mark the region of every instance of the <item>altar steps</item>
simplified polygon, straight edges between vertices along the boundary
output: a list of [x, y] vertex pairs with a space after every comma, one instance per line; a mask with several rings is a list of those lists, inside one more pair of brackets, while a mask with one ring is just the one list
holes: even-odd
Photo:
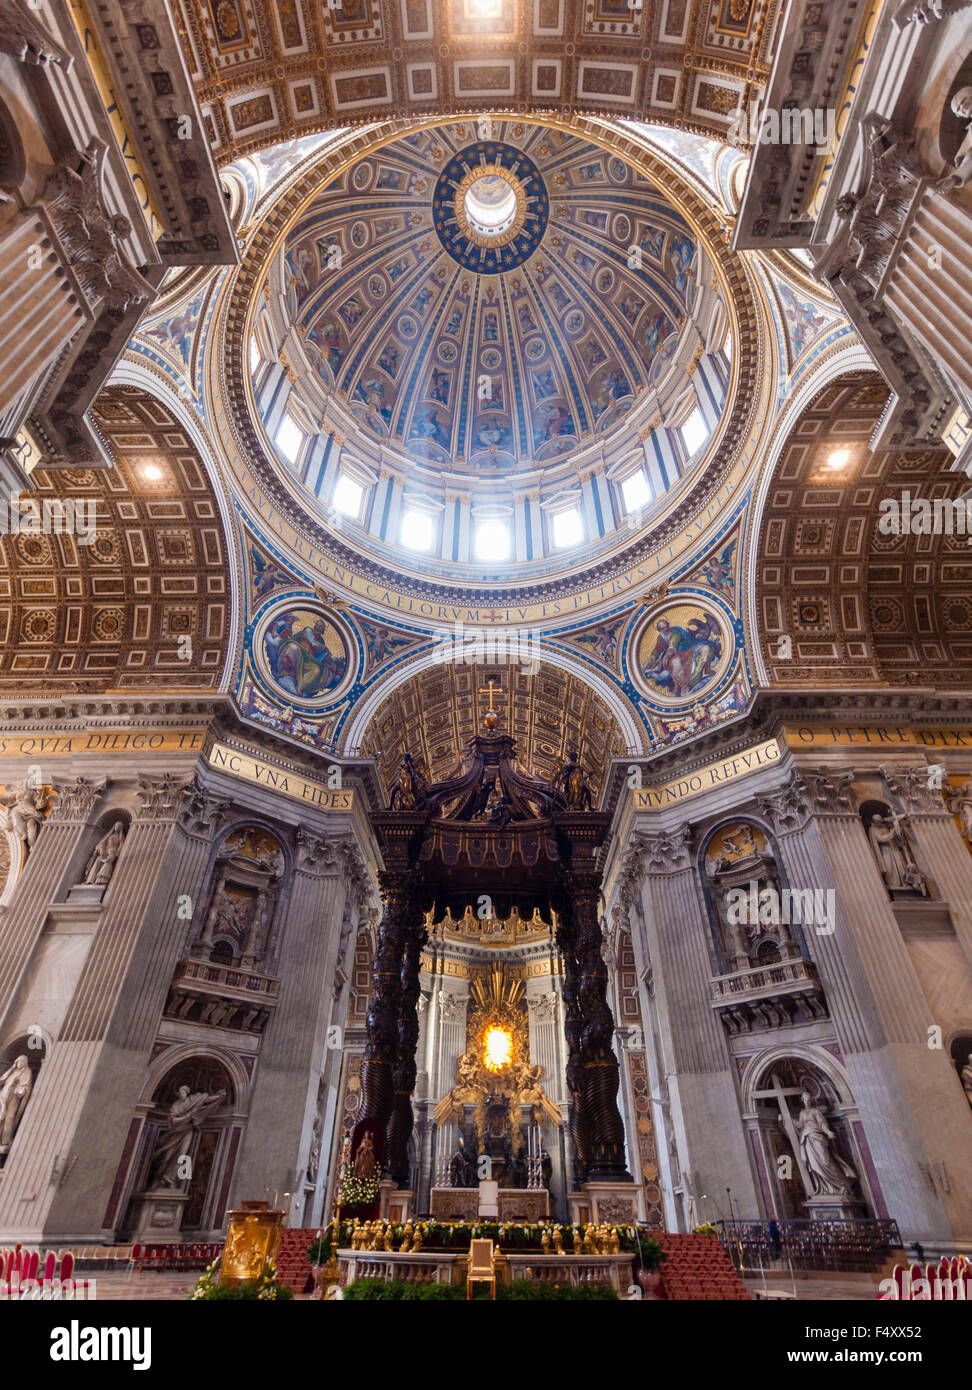
[[306, 1252], [319, 1233], [317, 1228], [296, 1228], [286, 1227], [281, 1230], [276, 1256], [276, 1276], [279, 1282], [288, 1284], [295, 1294], [301, 1294], [311, 1287], [312, 1282], [311, 1265]]
[[713, 1300], [744, 1301], [750, 1297], [716, 1234], [690, 1234], [660, 1233], [655, 1237], [669, 1256], [661, 1270], [664, 1289], [668, 1299], [679, 1301]]

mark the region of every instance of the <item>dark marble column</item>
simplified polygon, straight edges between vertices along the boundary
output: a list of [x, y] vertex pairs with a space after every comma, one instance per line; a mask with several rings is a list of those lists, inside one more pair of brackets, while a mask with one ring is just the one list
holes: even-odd
[[412, 872], [382, 871], [379, 876], [383, 907], [373, 970], [373, 987], [367, 1022], [367, 1042], [362, 1068], [362, 1096], [360, 1116], [354, 1138], [355, 1153], [365, 1130], [373, 1133], [376, 1155], [383, 1145], [389, 1120], [393, 1111], [395, 1091], [394, 1070], [398, 1054], [398, 1031], [402, 992], [402, 972], [410, 905]]
[[421, 950], [427, 938], [421, 910], [413, 898], [408, 904], [405, 925], [405, 938], [400, 979], [401, 989], [397, 1033], [397, 1049], [393, 1072], [394, 1095], [391, 1114], [386, 1130], [385, 1167], [400, 1188], [408, 1188], [409, 1172], [408, 1143], [413, 1130], [414, 1120], [411, 1100], [417, 1077], [416, 1053], [419, 1031], [417, 1006], [420, 993], [419, 975]]
[[588, 1181], [632, 1181], [625, 1165], [624, 1127], [618, 1104], [619, 1064], [613, 1048], [614, 1020], [608, 1001], [608, 975], [602, 952], [602, 932], [598, 916], [599, 874], [573, 873], [567, 877], [576, 936], [577, 972], [577, 996], [581, 1022], [579, 1049], [581, 1081], [586, 1121], [589, 1126], [590, 1154], [586, 1177]]

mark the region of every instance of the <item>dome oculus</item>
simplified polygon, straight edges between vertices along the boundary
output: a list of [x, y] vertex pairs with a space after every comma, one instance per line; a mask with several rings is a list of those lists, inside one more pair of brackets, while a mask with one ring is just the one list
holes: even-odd
[[468, 269], [488, 273], [512, 269], [522, 264], [537, 248], [545, 232], [549, 216], [549, 201], [546, 187], [535, 163], [521, 150], [501, 142], [479, 142], [458, 152], [445, 166], [437, 180], [433, 197], [433, 219], [438, 238], [454, 260]]

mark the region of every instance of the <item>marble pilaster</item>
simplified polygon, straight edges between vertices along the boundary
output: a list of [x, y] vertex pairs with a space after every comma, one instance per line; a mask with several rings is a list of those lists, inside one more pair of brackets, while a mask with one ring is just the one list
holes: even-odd
[[704, 1192], [721, 1195], [730, 1186], [736, 1211], [755, 1213], [759, 1210], [735, 1083], [723, 1032], [709, 1003], [709, 981], [713, 973], [708, 940], [708, 925], [697, 874], [689, 852], [690, 832], [684, 825], [671, 832], [636, 836], [628, 856], [631, 891], [638, 907], [631, 919], [632, 935], [644, 934], [635, 952], [652, 960], [654, 1021], [663, 1055], [658, 1059], [666, 1079], [670, 1109], [668, 1120], [679, 1159], [680, 1181], [688, 1206]]
[[[834, 938], [846, 931], [854, 943], [867, 984], [851, 981], [853, 998], [834, 1010], [838, 1031], [871, 994], [886, 1042], [882, 1048], [872, 1033], [872, 1048], [849, 1053], [848, 1069], [864, 1122], [889, 1211], [899, 1222], [907, 1238], [931, 1242], [972, 1235], [972, 1185], [965, 1156], [972, 1145], [972, 1119], [945, 1052], [928, 1046], [934, 1023], [860, 819], [848, 797], [829, 797], [823, 783], [814, 805], [814, 815], [841, 909]], [[832, 949], [848, 961], [852, 954], [838, 941], [827, 947], [818, 935], [822, 973], [836, 986], [839, 972], [829, 974], [824, 955]], [[806, 873], [821, 875], [819, 862], [807, 862]], [[847, 1047], [853, 1048], [849, 1025]]]
[[[297, 858], [278, 962], [280, 990], [278, 1007], [268, 1024], [250, 1096], [247, 1127], [231, 1186], [231, 1204], [260, 1195], [265, 1188], [294, 1193], [302, 1189], [318, 1100], [318, 1085], [324, 1062], [332, 980], [340, 941], [340, 930], [348, 884], [342, 840], [299, 829], [297, 841]], [[322, 1134], [321, 1153], [330, 1152], [331, 1135]]]

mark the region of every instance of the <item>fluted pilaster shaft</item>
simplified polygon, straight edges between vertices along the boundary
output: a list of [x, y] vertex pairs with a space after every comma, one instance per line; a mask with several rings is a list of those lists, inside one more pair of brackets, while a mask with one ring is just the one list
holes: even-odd
[[[340, 945], [340, 930], [348, 888], [342, 839], [301, 829], [297, 833], [296, 860], [287, 915], [284, 921], [277, 967], [280, 978], [279, 1004], [268, 1022], [250, 1099], [246, 1132], [231, 1191], [235, 1199], [245, 1199], [269, 1186], [281, 1193], [299, 1191], [303, 1184], [325, 1053], [334, 969]], [[321, 1152], [327, 1152], [329, 1136], [323, 1135]]]
[[[206, 852], [175, 827], [187, 780], [166, 774], [159, 778], [139, 777], [140, 808], [128, 832], [105, 898], [104, 909], [57, 1037], [43, 1066], [5, 1175], [3, 1206], [9, 1220], [18, 1209], [22, 1220], [53, 1235], [90, 1236], [101, 1232], [125, 1134], [138, 1094], [175, 960], [179, 954], [188, 923], [179, 916], [179, 895], [195, 893]], [[64, 1170], [77, 1154], [87, 1156], [84, 1165], [75, 1165], [57, 1188], [48, 1183], [54, 1158]], [[42, 1193], [42, 1199], [27, 1207], [22, 1205], [28, 1193]]]
[[[950, 1062], [943, 1052], [929, 1047], [929, 1030], [935, 1023], [858, 815], [846, 813], [817, 816], [821, 838], [887, 1041], [894, 1071], [878, 1080], [872, 1069], [868, 1076], [869, 1085], [883, 1084], [886, 1099], [883, 1123], [870, 1137], [874, 1148], [887, 1150], [887, 1159], [877, 1167], [890, 1211], [916, 1239], [945, 1240], [972, 1235], [972, 1190], [965, 1163], [972, 1123]], [[892, 1129], [886, 1116], [893, 1113]]]
[[104, 779], [97, 783], [82, 777], [54, 786], [59, 794], [29, 853], [16, 884], [13, 897], [2, 917], [3, 926], [0, 935], [0, 1004], [1, 1036], [5, 1035], [11, 1015], [19, 1004], [20, 988], [43, 930], [52, 897], [67, 873], [96, 804], [106, 788]]

